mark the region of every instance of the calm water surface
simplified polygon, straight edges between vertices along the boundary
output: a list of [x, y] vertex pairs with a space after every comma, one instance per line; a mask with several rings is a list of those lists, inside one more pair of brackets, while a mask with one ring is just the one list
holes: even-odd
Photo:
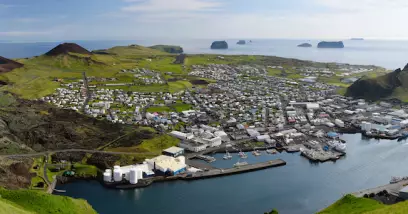
[[[253, 42], [245, 45], [236, 45], [237, 40], [228, 40], [229, 46], [229, 50], [212, 50], [209, 48], [213, 40], [204, 39], [198, 40], [187, 39], [183, 40], [144, 40], [122, 41], [72, 41], [90, 50], [109, 48], [113, 46], [135, 44], [143, 45], [168, 44], [179, 45], [183, 47], [186, 53], [196, 54], [200, 53], [223, 54], [231, 55], [235, 54], [256, 55], [265, 55], [285, 57], [322, 62], [335, 62], [355, 64], [372, 65], [378, 65], [390, 69], [394, 69], [405, 66], [408, 61], [406, 54], [408, 51], [408, 41], [391, 41], [371, 40], [359, 41], [345, 40], [345, 49], [320, 49], [316, 48], [318, 40], [293, 40], [273, 39], [253, 40]], [[61, 42], [42, 42], [40, 43], [0, 43], [0, 56], [11, 58], [18, 58], [29, 57], [44, 54]], [[308, 42], [312, 44], [313, 48], [298, 48], [297, 45], [304, 42]]]
[[[129, 212], [133, 213], [154, 214], [158, 213], [197, 214], [217, 213], [228, 214], [249, 214], [262, 213], [276, 207], [282, 214], [289, 213], [300, 214], [313, 213], [327, 206], [346, 193], [377, 186], [387, 184], [392, 176], [401, 176], [408, 175], [408, 170], [406, 166], [408, 162], [408, 143], [386, 140], [363, 139], [360, 134], [346, 134], [341, 137], [348, 142], [348, 151], [347, 156], [336, 162], [329, 162], [317, 164], [312, 163], [297, 153], [292, 154], [284, 153], [273, 155], [268, 155], [264, 153], [259, 157], [255, 157], [250, 154], [246, 161], [250, 163], [280, 158], [287, 162], [286, 166], [274, 168], [248, 173], [211, 179], [186, 182], [180, 181], [154, 184], [148, 188], [132, 190], [114, 190], [106, 189], [97, 182], [77, 182], [57, 187], [68, 191], [64, 195], [86, 199], [101, 214], [112, 214]], [[229, 161], [222, 160], [223, 154], [216, 154], [217, 161], [213, 165], [220, 167], [231, 167], [238, 159], [237, 154], [233, 154], [234, 159]]]

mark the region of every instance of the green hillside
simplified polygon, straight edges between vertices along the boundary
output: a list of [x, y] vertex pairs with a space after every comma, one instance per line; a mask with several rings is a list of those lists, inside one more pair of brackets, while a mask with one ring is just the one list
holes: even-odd
[[149, 47], [149, 48], [165, 52], [175, 54], [182, 53], [184, 52], [182, 47], [178, 46], [170, 45], [157, 45], [153, 46]]
[[75, 199], [68, 197], [63, 196], [59, 196], [48, 194], [39, 191], [25, 190], [7, 190], [0, 187], [0, 193], [1, 197], [0, 202], [0, 213], [3, 214], [17, 213], [26, 214], [30, 213], [47, 214], [55, 213], [56, 214], [92, 214], [97, 212], [84, 200], [80, 199]]
[[385, 205], [379, 202], [372, 199], [364, 198], [358, 198], [352, 195], [347, 195], [342, 198], [333, 204], [317, 214], [399, 214], [408, 213], [408, 201], [399, 203], [392, 205]]
[[406, 92], [408, 91], [408, 65], [403, 70], [399, 69], [387, 74], [376, 77], [363, 77], [356, 81], [351, 86], [347, 88], [345, 95], [350, 96], [356, 98], [361, 98], [374, 101], [376, 100], [393, 98], [398, 99], [404, 102], [408, 102], [408, 96]]

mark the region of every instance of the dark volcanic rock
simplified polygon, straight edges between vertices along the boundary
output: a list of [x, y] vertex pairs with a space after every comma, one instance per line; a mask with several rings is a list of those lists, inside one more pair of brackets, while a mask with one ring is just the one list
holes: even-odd
[[187, 57], [186, 54], [181, 54], [177, 56], [176, 57], [176, 58], [174, 62], [172, 63], [177, 64], [184, 64], [185, 58]]
[[8, 72], [14, 69], [18, 68], [23, 67], [23, 64], [19, 63], [14, 61], [0, 56], [0, 73]]
[[303, 43], [299, 45], [297, 46], [299, 47], [311, 47], [313, 46], [309, 43]]
[[64, 43], [57, 46], [45, 54], [45, 55], [50, 56], [55, 56], [63, 54], [68, 54], [69, 52], [74, 53], [89, 55], [93, 54], [92, 53], [77, 44], [73, 43]]
[[335, 42], [331, 42], [321, 41], [323, 42], [319, 42], [317, 47], [320, 48], [344, 48], [344, 45], [342, 41]]
[[407, 65], [403, 70], [398, 69], [393, 72], [387, 74], [376, 78], [369, 78], [363, 77], [358, 80], [351, 85], [347, 90], [345, 95], [356, 98], [362, 98], [370, 100], [377, 100], [388, 97], [393, 93], [396, 88], [403, 86], [404, 82], [404, 78], [408, 71]]
[[228, 49], [228, 43], [225, 41], [214, 41], [211, 46], [211, 49]]
[[245, 45], [246, 43], [246, 41], [244, 40], [240, 40], [236, 43], [239, 45]]

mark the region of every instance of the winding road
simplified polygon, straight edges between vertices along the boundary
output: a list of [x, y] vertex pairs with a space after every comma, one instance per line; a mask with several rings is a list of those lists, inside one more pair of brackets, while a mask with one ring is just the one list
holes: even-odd
[[157, 153], [146, 153], [126, 152], [118, 152], [104, 151], [96, 150], [76, 149], [66, 149], [64, 150], [57, 150], [41, 152], [36, 153], [24, 154], [15, 154], [9, 155], [11, 154], [4, 155], [0, 155], [0, 157], [6, 158], [19, 157], [33, 157], [37, 156], [46, 155], [53, 153], [73, 152], [77, 152], [94, 153], [108, 154], [117, 155], [138, 155], [142, 154], [147, 155], [157, 155]]

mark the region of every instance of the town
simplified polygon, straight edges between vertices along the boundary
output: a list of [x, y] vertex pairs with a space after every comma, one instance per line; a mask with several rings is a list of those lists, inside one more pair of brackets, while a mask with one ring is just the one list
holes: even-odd
[[[324, 69], [310, 67], [302, 69], [293, 67], [292, 71], [297, 71], [298, 78], [291, 78], [278, 75], [270, 75], [271, 69], [284, 71], [283, 67], [273, 66], [209, 64], [193, 66], [188, 76], [212, 81], [206, 84], [192, 87], [176, 92], [143, 92], [129, 91], [122, 87], [127, 85], [148, 84], [164, 84], [165, 79], [159, 74], [143, 68], [119, 71], [134, 73], [134, 81], [121, 83], [114, 79], [104, 79], [89, 77], [68, 83], [62, 83], [55, 94], [41, 99], [61, 107], [75, 110], [96, 118], [109, 120], [114, 123], [131, 124], [151, 127], [162, 133], [166, 133], [180, 140], [178, 147], [168, 149], [187, 156], [176, 158], [177, 155], [156, 157], [157, 161], [146, 160], [142, 165], [125, 167], [127, 179], [145, 178], [155, 174], [151, 171], [156, 165], [151, 163], [164, 163], [173, 167], [171, 176], [188, 171], [202, 171], [203, 165], [197, 164], [189, 159], [200, 159], [211, 162], [216, 160], [209, 153], [225, 153], [224, 159], [231, 159], [231, 153], [238, 153], [240, 159], [248, 158], [246, 152], [251, 152], [255, 156], [260, 156], [263, 150], [268, 154], [274, 154], [278, 151], [297, 152], [311, 160], [321, 162], [340, 159], [347, 151], [347, 142], [339, 138], [339, 134], [361, 132], [368, 137], [392, 139], [408, 137], [404, 130], [408, 123], [408, 115], [404, 109], [392, 109], [393, 104], [385, 102], [374, 103], [360, 99], [354, 100], [336, 93], [338, 86], [318, 81], [319, 77], [341, 76], [370, 71], [370, 69], [356, 66], [339, 66], [336, 72]], [[115, 171], [121, 171], [120, 166], [116, 166], [114, 170], [110, 169], [106, 171], [106, 181], [115, 176]], [[245, 162], [237, 162], [233, 167], [249, 165]], [[116, 176], [115, 181], [121, 179]], [[339, 74], [338, 70], [344, 72]]]

